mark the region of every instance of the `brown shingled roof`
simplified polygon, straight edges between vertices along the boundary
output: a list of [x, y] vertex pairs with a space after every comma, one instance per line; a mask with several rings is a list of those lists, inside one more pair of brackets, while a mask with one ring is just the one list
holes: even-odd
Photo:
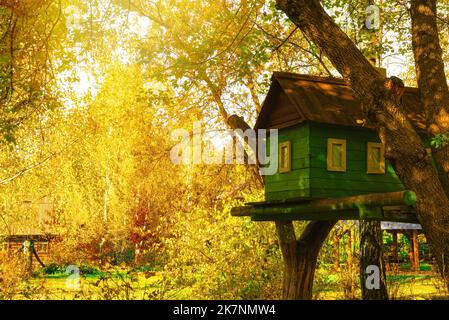
[[[359, 100], [355, 98], [353, 90], [340, 78], [329, 78], [282, 72], [273, 72], [272, 82], [268, 93], [256, 122], [255, 129], [282, 128], [306, 121], [312, 121], [316, 122], [349, 126], [358, 126], [371, 127], [365, 123], [365, 118]], [[417, 88], [406, 87], [403, 99], [403, 107], [415, 127], [421, 130], [425, 130], [425, 117]]]

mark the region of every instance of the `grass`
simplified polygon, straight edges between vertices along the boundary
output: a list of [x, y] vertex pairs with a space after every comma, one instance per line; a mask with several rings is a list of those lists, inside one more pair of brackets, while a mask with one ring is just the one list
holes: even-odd
[[62, 299], [66, 300], [79, 299], [147, 299], [156, 295], [161, 286], [163, 277], [159, 275], [148, 277], [143, 273], [135, 273], [132, 277], [122, 272], [103, 272], [99, 274], [92, 274], [82, 275], [79, 279], [79, 289], [70, 289], [67, 284], [67, 274], [56, 274], [38, 277], [31, 280], [33, 284], [42, 288], [33, 299]]
[[[37, 289], [32, 295], [21, 294], [16, 297], [18, 299], [29, 299], [72, 300], [96, 300], [135, 299], [139, 300], [146, 299], [198, 299], [201, 297], [193, 297], [189, 288], [175, 289], [171, 288], [165, 289], [166, 274], [159, 271], [148, 271], [155, 270], [151, 268], [127, 269], [116, 270], [97, 270], [92, 273], [85, 273], [80, 275], [79, 280], [79, 288], [75, 289], [71, 289], [67, 273], [59, 271], [51, 274], [39, 273], [32, 279], [26, 283]], [[145, 271], [134, 271], [136, 270], [147, 270]]]
[[[26, 283], [29, 287], [33, 288], [34, 293], [17, 296], [18, 299], [51, 299], [55, 300], [64, 299], [68, 300], [77, 299], [207, 299], [207, 297], [198, 297], [192, 296], [192, 292], [188, 285], [183, 288], [167, 287], [166, 282], [168, 275], [163, 272], [150, 271], [147, 267], [146, 271], [124, 270], [94, 270], [90, 273], [80, 275], [79, 290], [72, 290], [67, 285], [68, 274], [61, 272], [55, 272], [51, 274], [41, 274]], [[439, 299], [447, 297], [447, 293], [440, 289], [442, 287], [438, 276], [431, 272], [427, 271], [414, 274], [406, 271], [399, 271], [394, 274], [387, 274], [387, 281], [390, 291], [395, 291], [389, 295], [393, 299]], [[319, 299], [333, 300], [344, 298], [341, 282], [341, 274], [335, 273], [328, 273], [322, 277], [323, 281], [321, 285], [315, 285], [315, 291], [319, 290]]]
[[[408, 272], [409, 273], [400, 273], [387, 275], [387, 281], [390, 299], [397, 300], [423, 300], [444, 299], [448, 298], [446, 291], [441, 289], [441, 281], [438, 275], [430, 272], [413, 274]], [[327, 300], [342, 299], [344, 295], [337, 275], [332, 275], [332, 281], [330, 281], [326, 287], [320, 288], [319, 299]]]

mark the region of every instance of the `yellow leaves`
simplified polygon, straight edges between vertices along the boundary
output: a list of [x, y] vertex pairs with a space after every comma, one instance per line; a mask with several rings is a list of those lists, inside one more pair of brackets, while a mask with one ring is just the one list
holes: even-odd
[[[249, 222], [242, 224], [242, 220], [235, 219], [228, 214], [229, 209], [227, 206], [219, 211], [209, 209], [205, 210], [196, 209], [190, 212], [179, 212], [175, 213], [171, 227], [175, 238], [171, 238], [167, 243], [167, 251], [170, 255], [168, 267], [168, 271], [184, 270], [180, 275], [173, 274], [180, 280], [186, 281], [193, 295], [205, 299], [232, 299], [241, 298], [245, 299], [271, 297], [272, 292], [270, 286], [280, 280], [282, 266], [279, 251], [270, 252], [266, 247], [266, 243], [273, 243], [275, 239], [275, 233], [273, 225], [262, 225]], [[268, 273], [271, 278], [271, 283], [264, 280]], [[247, 288], [254, 285], [253, 289]], [[264, 287], [269, 290], [264, 292]], [[179, 248], [184, 248], [180, 252]]]
[[37, 10], [38, 10], [51, 1], [52, 0], [0, 0], [0, 5], [9, 9], [15, 14], [19, 16], [28, 16], [35, 15]]

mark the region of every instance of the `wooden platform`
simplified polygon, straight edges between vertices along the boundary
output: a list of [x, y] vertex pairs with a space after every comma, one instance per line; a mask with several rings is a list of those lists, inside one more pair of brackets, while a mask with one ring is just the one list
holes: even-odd
[[399, 192], [381, 193], [377, 193], [346, 197], [326, 199], [307, 199], [301, 198], [247, 203], [245, 206], [231, 208], [231, 215], [236, 216], [250, 216], [253, 221], [272, 221], [277, 220], [281, 221], [310, 220], [372, 220], [417, 223], [415, 212], [413, 207], [416, 202], [416, 197], [414, 193], [410, 191], [397, 191]]

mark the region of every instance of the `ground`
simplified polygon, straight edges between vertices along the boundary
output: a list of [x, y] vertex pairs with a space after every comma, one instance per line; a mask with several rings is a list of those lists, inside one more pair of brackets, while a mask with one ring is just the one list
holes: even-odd
[[[24, 282], [24, 293], [16, 296], [16, 299], [138, 299], [192, 299], [211, 298], [193, 296], [188, 286], [181, 290], [168, 288], [166, 279], [171, 276], [165, 272], [116, 270], [110, 271], [97, 271], [80, 276], [79, 288], [73, 287], [74, 283], [69, 281], [66, 273], [55, 273], [51, 275], [45, 275], [41, 274], [28, 281]], [[399, 271], [388, 275], [387, 282], [391, 299], [423, 300], [432, 299], [442, 299], [447, 297], [447, 292], [439, 279], [438, 275], [431, 271], [422, 271], [418, 273], [407, 271]], [[347, 280], [341, 277], [342, 273], [327, 273], [323, 281], [315, 285], [315, 299], [356, 299], [360, 296], [357, 287], [357, 279], [352, 279], [352, 286], [349, 290]]]
[[[446, 292], [439, 285], [438, 275], [432, 273], [420, 274], [413, 274], [405, 273], [403, 274], [387, 276], [387, 281], [389, 285], [389, 293], [391, 299], [408, 300], [417, 300], [440, 299], [446, 298]], [[327, 300], [344, 299], [346, 294], [339, 287], [337, 283], [334, 285], [329, 285], [329, 288], [321, 291], [318, 298]]]

